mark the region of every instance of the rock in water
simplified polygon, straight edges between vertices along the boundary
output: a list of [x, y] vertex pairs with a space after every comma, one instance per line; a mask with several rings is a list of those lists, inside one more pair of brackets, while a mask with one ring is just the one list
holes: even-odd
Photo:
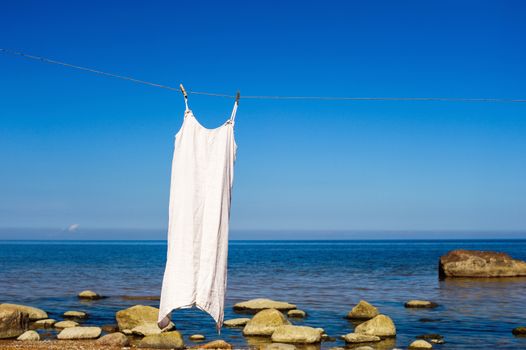
[[231, 349], [233, 348], [232, 345], [223, 340], [215, 340], [199, 346], [198, 348], [201, 349]]
[[57, 336], [58, 339], [63, 340], [88, 339], [94, 339], [99, 337], [102, 331], [100, 327], [69, 327], [71, 328], [66, 328], [61, 331]]
[[132, 334], [140, 336], [145, 336], [157, 334], [160, 334], [162, 331], [158, 326], [156, 323], [146, 323], [135, 327], [131, 329], [132, 333]]
[[263, 350], [294, 350], [298, 349], [293, 345], [292, 344], [280, 343], [272, 343], [270, 344], [265, 344], [259, 347], [261, 348], [258, 349]]
[[321, 332], [314, 328], [306, 326], [283, 325], [276, 328], [272, 334], [271, 339], [273, 342], [292, 343], [310, 344], [317, 343], [321, 342]]
[[373, 335], [362, 334], [356, 333], [350, 333], [342, 337], [346, 343], [352, 343], [350, 344], [358, 343], [377, 342], [381, 340], [381, 338], [377, 336]]
[[41, 319], [43, 320], [38, 320], [33, 323], [32, 326], [35, 328], [52, 328], [56, 322], [56, 320], [52, 319]]
[[512, 330], [512, 334], [517, 335], [526, 335], [526, 327], [516, 327], [516, 328]]
[[115, 346], [124, 347], [129, 346], [129, 341], [127, 337], [122, 333], [118, 332], [114, 332], [116, 333], [111, 333], [104, 336], [100, 338], [95, 342], [100, 345], [111, 346]]
[[118, 324], [119, 330], [129, 329], [130, 330], [138, 326], [146, 324], [157, 324], [157, 320], [159, 309], [149, 306], [140, 305], [136, 305], [127, 309], [116, 312], [116, 319]]
[[24, 333], [28, 329], [29, 321], [29, 315], [25, 312], [15, 309], [0, 309], [0, 339], [17, 337]]
[[407, 308], [434, 308], [438, 306], [439, 305], [435, 303], [430, 301], [424, 300], [410, 300], [403, 305]]
[[64, 313], [63, 316], [67, 318], [73, 318], [84, 319], [88, 317], [87, 313], [86, 313], [82, 311], [68, 311]]
[[73, 321], [67, 320], [68, 321], [64, 321], [56, 322], [54, 325], [55, 328], [69, 328], [76, 327], [79, 325], [78, 323]]
[[171, 331], [155, 335], [151, 335], [147, 336], [140, 341], [138, 345], [139, 348], [169, 349], [174, 349], [172, 348], [180, 349], [184, 348], [184, 344], [183, 339], [181, 335], [178, 331]]
[[442, 335], [434, 333], [430, 333], [432, 334], [424, 334], [416, 336], [416, 338], [425, 340], [431, 342], [429, 343], [437, 344], [441, 344], [445, 343], [444, 338]]
[[287, 312], [287, 316], [291, 318], [305, 318], [306, 316], [306, 312], [302, 310], [296, 309], [292, 309], [294, 310], [290, 310]]
[[360, 300], [360, 302], [347, 314], [347, 318], [350, 319], [361, 319], [366, 320], [371, 319], [379, 314], [379, 313], [378, 309], [366, 301], [364, 300]]
[[79, 293], [78, 296], [80, 299], [95, 300], [103, 298], [102, 296], [94, 292], [89, 290], [86, 290]]
[[511, 258], [508, 254], [496, 252], [469, 250], [453, 250], [442, 256], [439, 261], [439, 278], [443, 279], [447, 277], [511, 277], [526, 276], [526, 262]]
[[359, 333], [369, 335], [374, 335], [380, 337], [391, 337], [396, 335], [396, 329], [392, 319], [385, 315], [381, 314], [365, 322], [358, 325], [355, 329], [355, 333]]
[[40, 336], [37, 332], [33, 330], [30, 330], [25, 332], [16, 339], [19, 341], [38, 341], [40, 340]]
[[424, 340], [415, 340], [409, 345], [409, 349], [432, 349], [432, 344], [431, 344]]
[[255, 312], [260, 311], [264, 309], [275, 309], [281, 311], [286, 311], [296, 309], [296, 305], [285, 302], [262, 298], [253, 299], [235, 304], [233, 308], [237, 311], [246, 311]]
[[0, 310], [19, 310], [19, 311], [27, 313], [30, 321], [34, 321], [42, 319], [47, 319], [48, 317], [47, 313], [44, 311], [38, 308], [24, 305], [14, 304], [2, 303], [4, 304], [0, 304]]
[[189, 339], [193, 341], [203, 341], [205, 338], [205, 336], [201, 334], [194, 334], [190, 336]]
[[256, 336], [270, 336], [274, 331], [277, 327], [284, 325], [290, 325], [290, 323], [281, 312], [275, 309], [265, 309], [258, 312], [245, 326], [243, 330], [243, 334], [247, 336], [253, 335]]
[[250, 320], [250, 318], [234, 318], [236, 319], [225, 320], [224, 322], [224, 326], [229, 327], [242, 327], [246, 325]]

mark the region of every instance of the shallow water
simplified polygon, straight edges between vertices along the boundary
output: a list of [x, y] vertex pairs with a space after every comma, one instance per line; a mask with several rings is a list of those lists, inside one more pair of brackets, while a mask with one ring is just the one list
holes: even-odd
[[[526, 348], [526, 339], [513, 336], [510, 330], [520, 325], [526, 325], [526, 278], [510, 279], [471, 279], [439, 281], [437, 275], [437, 259], [447, 251], [458, 248], [502, 251], [526, 261], [526, 240], [507, 241], [231, 241], [229, 248], [229, 269], [225, 319], [239, 317], [231, 308], [234, 303], [251, 298], [264, 297], [291, 302], [308, 313], [308, 318], [292, 323], [323, 327], [336, 341], [322, 343], [321, 349], [345, 345], [339, 336], [352, 331], [354, 325], [343, 317], [361, 298], [369, 301], [394, 320], [398, 334], [396, 338], [372, 346], [378, 349], [405, 348], [418, 334], [439, 333], [445, 337], [446, 344], [434, 345], [435, 349], [509, 349]], [[137, 304], [159, 306], [156, 300], [126, 300], [123, 295], [159, 296], [167, 245], [158, 241], [110, 242], [0, 242], [0, 302], [24, 303], [46, 309], [52, 318], [60, 319], [63, 312], [69, 310], [82, 310], [91, 314], [85, 324], [102, 325], [115, 323], [114, 316], [116, 311]], [[190, 346], [189, 335], [202, 332], [209, 340], [222, 338], [239, 347], [260, 343], [262, 339], [247, 339], [241, 335], [241, 329], [224, 328], [218, 337], [212, 318], [195, 309], [174, 311], [172, 318]], [[407, 309], [402, 305], [409, 299], [428, 299], [440, 304], [436, 309]], [[75, 295], [83, 289], [92, 289], [110, 298], [85, 303], [78, 300]]]

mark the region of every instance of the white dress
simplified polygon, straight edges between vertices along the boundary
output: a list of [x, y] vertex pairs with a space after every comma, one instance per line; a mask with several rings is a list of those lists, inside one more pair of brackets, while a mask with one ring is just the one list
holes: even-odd
[[230, 117], [222, 126], [212, 129], [205, 128], [196, 119], [187, 104], [183, 123], [176, 136], [171, 178], [167, 259], [162, 286], [158, 324], [161, 329], [170, 323], [170, 313], [175, 309], [196, 307], [210, 314], [216, 323], [217, 332], [220, 332], [224, 316], [224, 301], [227, 279], [227, 263], [229, 220], [235, 156], [237, 148], [234, 137], [234, 124], [237, 107], [237, 101]]

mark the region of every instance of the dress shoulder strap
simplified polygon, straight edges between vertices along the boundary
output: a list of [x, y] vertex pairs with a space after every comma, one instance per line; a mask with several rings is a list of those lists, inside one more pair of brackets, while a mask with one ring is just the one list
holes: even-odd
[[238, 102], [236, 101], [234, 104], [234, 105], [231, 116], [229, 120], [229, 122], [234, 123], [235, 121], [235, 119], [237, 111], [238, 106]]

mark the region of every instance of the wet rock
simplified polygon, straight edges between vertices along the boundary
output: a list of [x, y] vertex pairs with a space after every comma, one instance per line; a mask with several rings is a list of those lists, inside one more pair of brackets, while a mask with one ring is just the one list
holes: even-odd
[[440, 319], [425, 318], [421, 318], [417, 320], [420, 322], [426, 323], [431, 322], [438, 322], [442, 320]]
[[64, 321], [56, 322], [54, 325], [55, 328], [66, 328], [77, 327], [79, 324], [76, 322], [69, 320]]
[[67, 311], [62, 315], [66, 318], [71, 318], [84, 319], [88, 317], [87, 313], [86, 313], [82, 311]]
[[378, 309], [366, 301], [364, 300], [360, 300], [358, 304], [348, 313], [346, 317], [349, 319], [355, 319], [366, 320], [371, 319], [379, 314], [379, 313]]
[[38, 341], [40, 340], [40, 336], [36, 331], [32, 330], [29, 330], [25, 332], [16, 339], [19, 341]]
[[258, 312], [245, 326], [243, 330], [243, 335], [248, 336], [252, 335], [257, 336], [270, 336], [274, 331], [277, 327], [284, 325], [290, 325], [290, 323], [281, 312], [275, 309], [265, 309]]
[[157, 324], [157, 320], [159, 309], [149, 306], [140, 305], [136, 305], [127, 309], [121, 310], [116, 313], [116, 318], [119, 330], [129, 329], [130, 330], [138, 326], [146, 324]]
[[260, 311], [264, 309], [275, 309], [281, 311], [286, 311], [296, 309], [296, 305], [285, 302], [279, 301], [275, 301], [270, 299], [262, 298], [253, 299], [235, 304], [233, 308], [237, 311], [246, 311], [255, 312]]
[[306, 316], [306, 312], [302, 310], [296, 309], [292, 309], [294, 310], [290, 310], [287, 312], [287, 316], [290, 318], [305, 318]]
[[78, 298], [83, 299], [91, 300], [95, 300], [103, 298], [102, 296], [90, 290], [87, 290], [83, 291], [78, 294]]
[[215, 340], [202, 345], [199, 345], [198, 348], [200, 349], [231, 349], [233, 348], [232, 345], [223, 340]]
[[162, 334], [150, 335], [145, 337], [139, 342], [138, 347], [141, 348], [168, 349], [180, 349], [184, 348], [184, 343], [183, 339], [181, 335], [178, 331], [169, 331], [171, 332], [160, 333]]
[[314, 328], [306, 326], [283, 325], [276, 328], [272, 334], [270, 339], [274, 342], [291, 343], [297, 343], [308, 344], [319, 343], [321, 340], [321, 335], [320, 331]]
[[362, 323], [356, 327], [354, 332], [369, 335], [375, 335], [381, 337], [391, 337], [396, 335], [396, 329], [394, 324], [392, 320], [387, 315], [380, 314], [369, 320]]
[[27, 313], [30, 321], [34, 321], [42, 319], [46, 319], [48, 318], [48, 314], [44, 311], [38, 308], [24, 305], [16, 304], [2, 303], [4, 304], [0, 304], [0, 311], [3, 310], [16, 310]]
[[357, 333], [350, 333], [342, 337], [345, 341], [347, 343], [353, 343], [351, 344], [358, 343], [377, 342], [381, 340], [381, 338], [377, 336]]
[[102, 331], [100, 327], [69, 327], [71, 328], [66, 328], [61, 331], [57, 336], [58, 339], [63, 340], [88, 339], [95, 339], [99, 337]]
[[201, 334], [194, 334], [190, 336], [189, 339], [193, 341], [203, 341], [205, 338], [205, 336]]
[[432, 348], [432, 344], [424, 340], [415, 340], [409, 345], [409, 349], [430, 349]]
[[29, 315], [25, 312], [15, 309], [0, 309], [0, 339], [17, 337], [24, 333], [28, 329], [29, 321]]
[[439, 261], [439, 277], [442, 279], [448, 277], [511, 277], [526, 276], [526, 262], [511, 258], [508, 254], [488, 251], [466, 250], [459, 249], [451, 251], [441, 257]]
[[434, 308], [438, 306], [439, 305], [431, 301], [423, 300], [409, 300], [403, 305], [407, 308]]
[[56, 322], [56, 320], [52, 319], [41, 319], [43, 320], [38, 320], [33, 323], [32, 326], [34, 328], [52, 328]]
[[119, 332], [114, 332], [116, 333], [111, 333], [103, 336], [96, 341], [97, 345], [114, 346], [125, 347], [130, 345], [129, 340], [124, 334]]
[[246, 325], [250, 319], [251, 318], [234, 318], [236, 319], [225, 320], [224, 322], [224, 326], [229, 327], [242, 327]]
[[512, 330], [512, 334], [517, 335], [525, 335], [526, 337], [526, 327], [522, 326], [521, 327], [517, 327]]
[[293, 344], [279, 343], [272, 343], [270, 344], [266, 344], [260, 347], [260, 350], [295, 350], [297, 349], [296, 346], [292, 345]]

